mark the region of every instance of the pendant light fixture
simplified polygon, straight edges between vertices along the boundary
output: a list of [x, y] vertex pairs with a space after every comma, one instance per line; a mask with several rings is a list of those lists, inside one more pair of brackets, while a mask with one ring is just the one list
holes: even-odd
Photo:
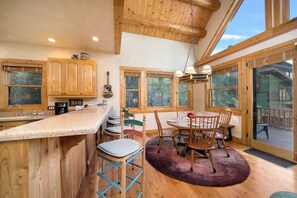
[[202, 74], [197, 73], [195, 70], [194, 65], [188, 66], [187, 63], [192, 49], [194, 53], [195, 62], [197, 62], [195, 46], [194, 31], [193, 32], [194, 26], [194, 22], [193, 9], [192, 0], [190, 4], [191, 11], [192, 27], [191, 42], [187, 57], [183, 72], [180, 70], [176, 71], [175, 75], [178, 77], [179, 77], [179, 82], [192, 83], [198, 83], [202, 81], [208, 81], [208, 75], [211, 74], [211, 69], [210, 65], [208, 65], [204, 66], [202, 70]]

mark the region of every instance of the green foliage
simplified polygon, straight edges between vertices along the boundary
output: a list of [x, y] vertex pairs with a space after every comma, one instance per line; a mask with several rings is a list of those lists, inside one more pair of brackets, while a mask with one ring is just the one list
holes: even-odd
[[170, 106], [171, 104], [171, 79], [167, 78], [148, 77], [147, 80], [147, 106], [150, 107], [166, 106]]

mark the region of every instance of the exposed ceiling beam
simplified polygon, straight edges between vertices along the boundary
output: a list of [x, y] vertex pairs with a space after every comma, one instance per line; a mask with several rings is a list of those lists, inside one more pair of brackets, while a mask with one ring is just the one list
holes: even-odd
[[115, 37], [115, 52], [116, 54], [120, 54], [121, 46], [121, 42], [123, 26], [123, 22], [124, 4], [124, 0], [114, 0], [114, 17], [115, 31], [114, 29]]
[[[175, 33], [186, 35], [192, 35], [192, 27], [188, 26], [175, 24], [167, 22], [162, 21], [157, 19], [152, 19], [146, 18], [140, 15], [132, 15], [129, 13], [124, 13], [124, 24], [133, 25], [137, 25], [145, 27], [155, 28], [166, 31], [170, 32]], [[206, 31], [205, 29], [197, 28], [194, 27], [193, 29], [193, 33], [195, 37], [205, 37], [206, 33]]]
[[177, 0], [182, 2], [191, 3], [191, 1], [193, 5], [201, 7], [206, 8], [212, 11], [216, 11], [220, 8], [221, 4], [219, 1], [215, 0]]

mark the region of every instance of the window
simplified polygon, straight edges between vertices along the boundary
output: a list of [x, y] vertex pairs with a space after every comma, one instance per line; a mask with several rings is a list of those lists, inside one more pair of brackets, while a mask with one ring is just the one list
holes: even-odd
[[155, 109], [163, 111], [173, 111], [177, 109], [186, 110], [190, 110], [192, 102], [190, 97], [191, 85], [184, 84], [178, 83], [178, 78], [174, 75], [174, 71], [171, 72], [167, 71], [162, 71], [155, 69], [142, 68], [132, 67], [120, 67], [121, 77], [121, 107], [127, 107], [137, 112], [150, 112]]
[[173, 74], [169, 75], [156, 74], [152, 74], [148, 73], [147, 76], [147, 107], [158, 107], [171, 106], [171, 96], [172, 84]]
[[237, 64], [236, 66], [232, 66], [224, 69], [216, 70], [214, 71], [212, 77], [211, 75], [210, 88], [210, 106], [215, 107], [223, 107], [238, 108], [238, 77]]
[[139, 106], [139, 73], [127, 73], [125, 74], [126, 94], [126, 107], [138, 108]]
[[45, 68], [44, 67], [45, 63], [40, 61], [36, 61], [36, 65], [32, 60], [27, 65], [26, 61], [20, 60], [15, 60], [12, 62], [2, 62], [1, 64], [3, 75], [5, 78], [5, 96], [4, 98], [8, 101], [4, 102], [4, 106], [15, 105], [21, 105], [25, 107], [29, 107], [39, 108], [43, 108], [47, 106], [46, 92], [45, 88], [45, 80], [43, 76]]
[[10, 72], [10, 82], [8, 83], [9, 101], [8, 105], [20, 104], [22, 105], [41, 104], [41, 94], [42, 76], [40, 68], [36, 68], [36, 71], [29, 71], [31, 70], [25, 71], [14, 71]]
[[233, 18], [229, 24], [221, 38], [213, 51], [211, 55], [215, 54], [229, 47], [237, 44], [260, 33], [265, 31], [265, 17], [264, 0], [257, 1], [253, 0], [244, 0], [242, 4]]
[[178, 83], [178, 105], [181, 106], [188, 106], [189, 104], [189, 91], [188, 86], [189, 88], [188, 84], [182, 83]]

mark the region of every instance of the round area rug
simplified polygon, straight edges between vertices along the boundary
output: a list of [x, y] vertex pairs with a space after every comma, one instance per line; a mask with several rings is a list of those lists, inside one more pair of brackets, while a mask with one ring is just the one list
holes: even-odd
[[271, 195], [270, 198], [297, 198], [297, 194], [292, 192], [284, 191], [278, 191], [280, 192], [276, 192]]
[[168, 176], [178, 180], [193, 184], [205, 186], [228, 186], [240, 183], [246, 180], [249, 175], [250, 171], [249, 165], [245, 159], [235, 150], [229, 147], [228, 146], [228, 151], [231, 157], [227, 157], [224, 149], [214, 149], [212, 153], [216, 170], [216, 173], [213, 172], [210, 160], [207, 158], [201, 158], [195, 157], [195, 160], [193, 168], [193, 173], [190, 169], [190, 161], [187, 157], [183, 157], [178, 155], [174, 146], [171, 139], [165, 139], [161, 147], [160, 153], [158, 153], [158, 137], [154, 137], [146, 143], [146, 160], [156, 169], [162, 173]]

